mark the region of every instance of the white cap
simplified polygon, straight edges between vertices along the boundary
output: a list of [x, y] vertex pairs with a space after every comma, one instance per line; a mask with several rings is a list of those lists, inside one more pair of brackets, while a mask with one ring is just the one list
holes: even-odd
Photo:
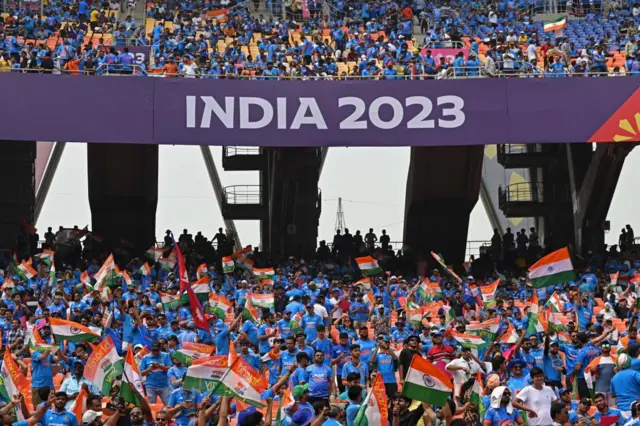
[[102, 417], [102, 412], [97, 412], [92, 410], [88, 410], [83, 414], [82, 419], [82, 423], [85, 424], [90, 424], [94, 422], [97, 419]]

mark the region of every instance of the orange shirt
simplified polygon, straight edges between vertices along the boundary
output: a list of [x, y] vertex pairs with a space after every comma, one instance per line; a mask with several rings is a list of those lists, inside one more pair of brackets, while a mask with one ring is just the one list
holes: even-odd
[[176, 77], [178, 72], [178, 68], [177, 64], [173, 63], [168, 63], [164, 66], [163, 70], [167, 77]]

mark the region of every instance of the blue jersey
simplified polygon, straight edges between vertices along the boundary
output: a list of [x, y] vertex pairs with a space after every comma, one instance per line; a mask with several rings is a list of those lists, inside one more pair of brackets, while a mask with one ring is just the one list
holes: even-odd
[[306, 368], [309, 382], [309, 396], [314, 397], [320, 397], [325, 398], [329, 396], [329, 383], [333, 376], [332, 369], [324, 364], [320, 366], [314, 364]]

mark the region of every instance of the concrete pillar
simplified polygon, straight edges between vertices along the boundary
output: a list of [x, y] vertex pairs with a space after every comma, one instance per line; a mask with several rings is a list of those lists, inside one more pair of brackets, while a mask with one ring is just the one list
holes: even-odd
[[458, 147], [425, 147], [411, 148], [411, 160], [407, 179], [404, 239], [415, 259], [430, 259], [429, 252], [434, 251], [442, 254], [448, 263], [459, 264], [464, 262], [469, 222], [469, 216], [479, 197], [484, 146], [460, 146]]
[[[158, 198], [158, 145], [120, 144], [88, 144], [88, 178], [89, 198], [92, 215], [92, 230], [105, 237], [105, 242], [109, 248], [116, 247], [122, 238], [133, 244], [138, 255], [154, 244], [156, 238], [155, 231], [157, 202]], [[180, 173], [180, 170], [173, 170], [172, 173]]]

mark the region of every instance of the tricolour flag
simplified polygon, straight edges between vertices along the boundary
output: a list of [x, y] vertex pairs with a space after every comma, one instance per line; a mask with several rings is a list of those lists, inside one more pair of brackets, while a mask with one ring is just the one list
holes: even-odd
[[385, 390], [384, 381], [381, 374], [378, 374], [374, 381], [371, 389], [362, 404], [357, 414], [354, 422], [354, 426], [388, 426], [388, 397]]
[[477, 335], [481, 337], [485, 340], [490, 342], [494, 340], [500, 327], [500, 320], [498, 317], [479, 323], [470, 324], [466, 326], [466, 332], [468, 333]]
[[151, 276], [151, 269], [150, 265], [146, 262], [141, 266], [140, 271], [141, 275], [144, 276]]
[[370, 310], [371, 310], [372, 307], [375, 306], [375, 296], [373, 292], [371, 291], [369, 291], [363, 295], [363, 300]]
[[256, 371], [245, 361], [239, 356], [226, 371], [218, 383], [214, 387], [212, 394], [216, 395], [232, 397], [255, 407], [263, 408], [264, 404], [262, 403], [260, 395], [268, 388], [268, 383], [265, 377], [260, 374]]
[[209, 280], [208, 276], [204, 276], [197, 281], [191, 284], [193, 291], [197, 297], [201, 301], [206, 301], [208, 298], [210, 293]]
[[0, 372], [0, 393], [6, 401], [11, 401], [13, 397], [20, 394], [24, 391], [26, 391], [29, 385], [28, 380], [24, 375], [15, 361], [11, 356], [11, 351], [6, 350], [4, 354], [3, 363]]
[[509, 324], [508, 328], [501, 338], [500, 341], [504, 344], [514, 344], [518, 342], [520, 338], [515, 328], [511, 322], [509, 322]]
[[146, 251], [144, 255], [145, 258], [149, 260], [149, 261], [158, 262], [162, 256], [165, 250], [165, 249], [160, 248], [156, 247], [152, 247]]
[[430, 299], [429, 288], [427, 282], [423, 280], [418, 285], [417, 292], [419, 296], [423, 299]]
[[221, 295], [210, 293], [209, 298], [209, 307], [208, 309], [210, 313], [217, 313], [218, 317], [224, 320], [226, 317], [229, 310], [232, 306], [232, 303], [225, 297]]
[[101, 391], [105, 395], [109, 395], [113, 383], [117, 377], [123, 373], [124, 369], [124, 360], [118, 354], [111, 337], [107, 336], [103, 341], [93, 347], [92, 352], [87, 361], [84, 371], [84, 377]]
[[254, 306], [252, 302], [253, 294], [252, 292], [248, 292], [244, 308], [242, 314], [244, 319], [252, 322], [257, 323], [260, 315], [257, 310]]
[[567, 24], [567, 20], [566, 16], [562, 17], [558, 17], [558, 18], [547, 21], [544, 22], [544, 32], [548, 32], [555, 31], [561, 29], [566, 28]]
[[491, 284], [484, 286], [480, 287], [480, 290], [484, 304], [485, 308], [489, 309], [491, 308], [495, 308], [496, 304], [495, 294], [498, 287], [500, 283], [500, 279], [499, 278]]
[[104, 281], [109, 281], [113, 276], [116, 270], [116, 265], [114, 261], [113, 254], [110, 254], [105, 261], [98, 272], [93, 276], [96, 282], [95, 287], [97, 290], [101, 290], [105, 286], [111, 284]]
[[448, 266], [447, 266], [443, 257], [443, 256], [432, 251], [430, 252], [431, 256], [446, 270], [448, 270]]
[[368, 290], [367, 291], [371, 289], [371, 278], [367, 277], [366, 277], [359, 280], [352, 285], [357, 286], [361, 286], [364, 290]]
[[189, 304], [188, 297], [186, 293], [179, 296], [177, 295], [172, 295], [160, 292], [161, 299], [164, 309], [175, 309], [181, 306]]
[[572, 340], [570, 334], [567, 332], [562, 331], [557, 333], [558, 341], [559, 343], [570, 344], [572, 343]]
[[53, 354], [54, 354], [59, 350], [59, 346], [55, 345], [47, 344], [41, 336], [36, 326], [34, 325], [32, 326], [28, 325], [27, 334], [29, 334], [28, 339], [28, 346], [31, 352], [36, 352], [43, 353], [48, 350]]
[[483, 403], [484, 390], [481, 373], [477, 373], [476, 376], [470, 399], [470, 402], [478, 407], [478, 412], [481, 419], [484, 419], [486, 410], [486, 408]]
[[471, 334], [463, 334], [453, 333], [453, 336], [456, 340], [462, 347], [476, 349], [478, 350], [483, 349], [488, 345], [481, 337]]
[[274, 268], [270, 267], [268, 268], [253, 268], [253, 273], [258, 280], [272, 279], [275, 274]]
[[199, 265], [196, 272], [197, 279], [199, 280], [204, 277], [208, 277], [208, 268], [206, 263], [202, 263], [204, 264]]
[[159, 263], [162, 269], [169, 272], [174, 270], [176, 265], [177, 261], [175, 258], [169, 257], [171, 258], [164, 258], [160, 259], [158, 263]]
[[41, 262], [46, 264], [47, 265], [51, 265], [54, 259], [55, 253], [54, 251], [44, 248], [41, 253], [35, 255], [34, 257], [35, 257]]
[[528, 325], [527, 332], [532, 334], [533, 333], [544, 332], [544, 328], [540, 320], [539, 305], [538, 297], [536, 292], [534, 289], [532, 296], [526, 300], [529, 305], [528, 320]]
[[608, 275], [610, 276], [610, 284], [614, 286], [617, 285], [618, 280], [619, 276], [619, 271], [616, 272], [616, 273]]
[[193, 361], [204, 358], [210, 357], [213, 353], [216, 347], [208, 345], [190, 342], [182, 342], [182, 348], [174, 352], [172, 356], [178, 360], [183, 364], [187, 366], [192, 365]]
[[263, 308], [272, 308], [274, 305], [274, 293], [265, 294], [261, 294], [253, 293], [252, 296], [252, 305]]
[[414, 355], [407, 373], [401, 394], [411, 399], [426, 402], [438, 406], [443, 406], [451, 395], [453, 391], [453, 385], [451, 381], [444, 371], [440, 370], [425, 359], [418, 355]]
[[529, 277], [534, 288], [540, 288], [547, 287], [561, 283], [574, 280], [575, 275], [568, 248], [564, 247], [542, 258], [529, 268]]
[[411, 323], [415, 328], [420, 328], [422, 324], [423, 312], [421, 306], [411, 301], [407, 301], [406, 306], [406, 315], [407, 321]]
[[87, 390], [83, 387], [81, 387], [79, 392], [69, 411], [73, 413], [76, 417], [78, 422], [78, 426], [82, 424], [82, 417], [85, 411], [87, 411], [87, 400], [88, 394]]
[[85, 286], [90, 285], [91, 285], [91, 278], [88, 272], [89, 271], [85, 271], [81, 273], [80, 280]]
[[24, 280], [26, 280], [30, 279], [36, 275], [37, 273], [33, 267], [28, 263], [24, 261], [22, 263], [14, 267], [15, 272]]
[[131, 391], [130, 387], [135, 389], [139, 394], [146, 398], [144, 388], [142, 384], [142, 379], [131, 345], [129, 345], [124, 365], [123, 381], [128, 383], [130, 385], [121, 387], [121, 394], [128, 403], [136, 405], [139, 405], [138, 397], [135, 393]]
[[547, 316], [548, 330], [550, 332], [556, 332], [565, 330], [565, 326], [561, 314], [552, 312], [548, 312]]
[[247, 271], [252, 271], [253, 269], [254, 261], [251, 259], [245, 256], [241, 256], [236, 259], [236, 265], [240, 268], [244, 269]]
[[445, 305], [441, 308], [445, 311], [445, 325], [449, 325], [451, 322], [455, 320], [455, 313], [451, 306], [449, 305]]
[[546, 305], [547, 306], [554, 312], [563, 312], [564, 308], [564, 303], [561, 299], [556, 292], [554, 292], [547, 302]]
[[100, 340], [101, 336], [95, 333], [88, 328], [78, 323], [71, 321], [59, 319], [51, 317], [49, 321], [51, 328], [51, 332], [57, 341], [66, 340], [74, 342], [94, 342]]
[[356, 262], [363, 275], [370, 276], [378, 274], [382, 272], [382, 270], [379, 265], [377, 261], [370, 256], [360, 257], [355, 259]]
[[223, 271], [225, 274], [234, 272], [235, 265], [233, 259], [229, 256], [227, 256], [222, 258], [222, 263]]
[[204, 393], [209, 393], [215, 389], [228, 368], [230, 359], [226, 356], [211, 356], [193, 360], [192, 364], [188, 368], [184, 378], [183, 389], [194, 389]]

